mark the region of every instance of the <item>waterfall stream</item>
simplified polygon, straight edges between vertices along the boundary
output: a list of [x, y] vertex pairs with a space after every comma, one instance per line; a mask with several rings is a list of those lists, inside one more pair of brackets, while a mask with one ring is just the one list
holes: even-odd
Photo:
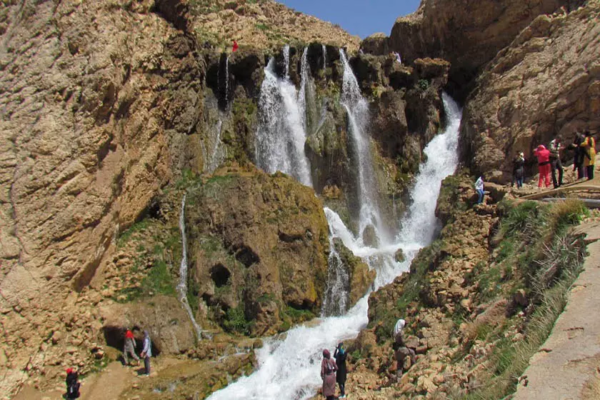
[[305, 118], [296, 87], [288, 78], [289, 68], [289, 47], [284, 51], [286, 63], [286, 77], [282, 79], [278, 78], [275, 72], [274, 59], [270, 60], [265, 70], [265, 77], [261, 86], [259, 105], [259, 126], [256, 137], [257, 165], [269, 173], [282, 172], [292, 176], [304, 185], [313, 187], [309, 162], [304, 150], [306, 141]]
[[184, 308], [187, 312], [194, 327], [198, 340], [201, 340], [202, 336], [202, 331], [194, 316], [187, 297], [188, 288], [187, 281], [188, 272], [187, 253], [187, 242], [185, 230], [185, 208], [186, 196], [184, 195], [182, 202], [179, 223], [179, 227], [181, 232], [182, 242], [182, 257], [180, 267], [180, 281], [176, 288], [179, 295], [179, 299]]
[[[313, 397], [321, 383], [320, 372], [321, 351], [326, 348], [333, 349], [339, 341], [356, 337], [368, 321], [368, 293], [344, 316], [320, 318], [318, 325], [300, 326], [288, 331], [284, 340], [270, 339], [264, 340], [264, 347], [257, 351], [259, 368], [252, 374], [239, 380], [208, 398], [214, 400], [252, 399], [257, 400], [277, 400], [281, 399], [304, 400]], [[433, 239], [439, 224], [435, 216], [435, 209], [442, 180], [454, 172], [458, 163], [457, 150], [461, 111], [452, 99], [444, 94], [443, 99], [447, 117], [445, 132], [435, 137], [426, 147], [427, 161], [421, 166], [411, 193], [412, 204], [401, 222], [400, 233], [388, 243], [381, 242], [377, 248], [364, 246], [362, 238], [356, 236], [346, 228], [339, 216], [331, 210], [325, 209], [331, 232], [331, 237], [340, 239], [354, 254], [363, 258], [377, 271], [376, 288], [389, 283], [402, 273], [408, 271], [410, 264], [420, 249], [429, 244]], [[405, 261], [401, 263], [393, 261], [379, 262], [382, 258], [388, 261], [399, 248], [405, 253]], [[356, 117], [356, 111], [347, 101], [346, 108]], [[368, 201], [368, 197], [364, 197], [362, 201]]]

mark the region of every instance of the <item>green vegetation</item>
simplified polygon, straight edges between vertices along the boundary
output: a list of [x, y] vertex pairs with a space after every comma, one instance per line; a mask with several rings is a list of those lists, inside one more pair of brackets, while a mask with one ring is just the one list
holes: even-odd
[[426, 79], [420, 79], [418, 82], [418, 86], [422, 91], [426, 91], [430, 86], [430, 82]]
[[477, 326], [474, 340], [484, 340], [495, 343], [495, 349], [491, 359], [493, 365], [484, 385], [464, 398], [469, 399], [500, 399], [515, 391], [519, 377], [527, 367], [530, 359], [547, 338], [556, 320], [565, 306], [569, 289], [581, 271], [585, 254], [585, 244], [581, 237], [574, 236], [568, 228], [578, 223], [589, 211], [578, 201], [570, 200], [553, 205], [545, 205], [534, 202], [527, 202], [516, 205], [506, 202], [501, 205], [504, 216], [497, 234], [503, 239], [499, 246], [499, 251], [495, 259], [496, 264], [485, 271], [474, 269], [473, 276], [478, 278], [481, 301], [501, 297], [510, 298], [516, 289], [524, 289], [531, 304], [530, 317], [526, 324], [524, 340], [515, 342], [504, 333], [516, 324], [515, 318], [510, 318], [502, 325], [493, 329], [487, 325]]
[[249, 335], [254, 321], [248, 321], [245, 316], [243, 305], [242, 303], [239, 307], [227, 309], [226, 316], [223, 322], [223, 326], [227, 332], [233, 332], [245, 335]]

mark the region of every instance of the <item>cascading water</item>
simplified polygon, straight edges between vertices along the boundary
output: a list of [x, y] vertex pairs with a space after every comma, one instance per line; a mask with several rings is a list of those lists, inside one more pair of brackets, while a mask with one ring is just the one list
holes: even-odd
[[327, 49], [325, 45], [323, 43], [322, 47], [323, 55], [323, 65], [324, 75], [326, 75], [327, 65]]
[[[339, 341], [355, 337], [368, 321], [368, 296], [364, 296], [345, 316], [323, 318], [317, 326], [299, 326], [289, 331], [285, 339], [281, 341], [272, 339], [266, 340], [264, 347], [257, 352], [259, 366], [258, 370], [248, 377], [244, 377], [220, 391], [213, 394], [209, 399], [214, 400], [233, 400], [238, 399], [259, 400], [277, 400], [281, 399], [304, 400], [312, 397], [321, 384], [320, 371], [321, 351], [326, 348], [333, 349]], [[396, 237], [397, 243], [375, 249], [366, 247], [346, 228], [337, 214], [330, 210], [325, 210], [333, 234], [341, 239], [348, 248], [361, 257], [369, 257], [378, 252], [388, 256], [399, 249], [403, 249], [406, 259], [403, 263], [395, 263], [392, 270], [377, 270], [376, 287], [392, 282], [397, 275], [408, 270], [410, 264], [420, 249], [431, 242], [438, 226], [438, 222], [435, 216], [435, 208], [441, 185], [441, 180], [455, 172], [458, 160], [457, 156], [458, 138], [461, 113], [458, 107], [448, 96], [444, 95], [444, 104], [448, 120], [445, 132], [435, 137], [426, 148], [427, 162], [421, 165], [411, 197], [412, 203], [407, 214], [402, 221], [400, 234]]]
[[369, 137], [366, 133], [369, 122], [369, 109], [368, 102], [363, 98], [358, 84], [343, 50], [339, 51], [344, 66], [342, 96], [341, 101], [347, 112], [350, 132], [356, 156], [358, 187], [359, 191], [358, 195], [360, 206], [358, 236], [362, 237], [367, 227], [371, 225], [380, 241], [387, 241], [382, 224], [377, 199], [372, 195], [377, 193]]
[[179, 295], [179, 299], [188, 314], [196, 332], [199, 341], [202, 337], [202, 331], [194, 316], [187, 297], [188, 288], [187, 283], [188, 270], [187, 255], [187, 241], [185, 231], [185, 209], [186, 195], [183, 196], [179, 223], [182, 239], [182, 257], [180, 267], [180, 281], [176, 288]]
[[322, 307], [322, 316], [331, 316], [342, 315], [347, 311], [349, 296], [350, 278], [346, 267], [341, 258], [335, 245], [335, 241], [336, 237], [333, 232], [330, 224], [330, 233], [329, 237], [330, 245], [330, 253], [328, 259], [328, 273], [327, 284]]
[[285, 78], [288, 79], [289, 79], [289, 75], [290, 57], [290, 49], [289, 45], [285, 45], [283, 49], [284, 62], [285, 66]]
[[298, 106], [302, 122], [305, 132], [307, 131], [307, 120], [306, 116], [307, 108], [307, 100], [309, 79], [308, 64], [308, 48], [305, 48], [301, 60], [301, 78], [300, 89], [298, 95]]
[[[259, 105], [259, 126], [256, 137], [256, 143], [257, 165], [267, 172], [272, 173], [279, 171], [293, 176], [304, 185], [312, 186], [312, 181], [309, 163], [305, 153], [306, 132], [304, 126], [304, 118], [299, 103], [297, 90], [288, 78], [280, 79], [276, 76], [274, 69], [274, 60], [271, 58], [265, 70], [265, 77], [262, 84]], [[286, 61], [286, 71], [289, 71], [289, 49], [288, 47]]]

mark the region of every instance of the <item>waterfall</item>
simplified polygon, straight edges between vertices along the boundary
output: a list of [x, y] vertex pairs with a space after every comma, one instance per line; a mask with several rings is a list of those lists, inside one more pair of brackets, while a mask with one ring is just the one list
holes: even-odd
[[[342, 315], [347, 311], [349, 296], [350, 279], [347, 268], [344, 264], [339, 254], [335, 245], [335, 239], [337, 238], [332, 230], [330, 223], [330, 236], [329, 234], [330, 252], [328, 259], [328, 273], [327, 284], [322, 307], [322, 316], [329, 316]], [[325, 212], [330, 211], [329, 209], [325, 208]]]
[[[345, 316], [321, 318], [317, 325], [299, 326], [287, 332], [286, 339], [280, 340], [271, 338], [264, 341], [264, 347], [257, 351], [259, 367], [254, 373], [239, 380], [208, 398], [212, 400], [260, 400], [277, 400], [281, 399], [302, 400], [311, 399], [321, 385], [320, 370], [321, 353], [324, 348], [333, 349], [339, 341], [356, 337], [360, 331], [368, 322], [368, 295], [365, 295]], [[379, 255], [389, 255], [399, 249], [403, 249], [406, 259], [403, 263], [393, 263], [393, 269], [377, 270], [376, 287], [392, 282], [396, 276], [408, 270], [413, 259], [421, 248], [429, 244], [433, 238], [439, 223], [434, 214], [442, 180], [454, 172], [458, 164], [457, 151], [461, 111], [451, 98], [443, 95], [447, 118], [445, 132], [435, 137], [428, 145], [424, 152], [428, 155], [427, 161], [421, 165], [415, 184], [411, 191], [412, 204], [402, 221], [400, 234], [396, 238], [396, 243], [375, 248], [366, 247], [346, 228], [337, 214], [330, 210], [325, 210], [334, 236], [339, 237], [352, 252], [364, 258]]]
[[[261, 86], [259, 105], [259, 125], [256, 137], [256, 153], [257, 165], [267, 172], [272, 173], [279, 171], [291, 175], [304, 185], [312, 186], [312, 180], [309, 162], [305, 153], [306, 132], [304, 126], [305, 119], [300, 106], [298, 93], [293, 83], [287, 78], [279, 79], [276, 75], [272, 58], [265, 69], [265, 77]], [[288, 55], [285, 59], [289, 61], [289, 48], [283, 53]], [[286, 61], [286, 71], [289, 71], [289, 66]]]
[[382, 224], [377, 200], [373, 195], [378, 193], [371, 154], [370, 138], [366, 132], [369, 125], [369, 109], [368, 102], [363, 98], [358, 84], [343, 50], [339, 51], [344, 66], [342, 96], [341, 101], [347, 112], [349, 129], [355, 153], [358, 173], [357, 178], [359, 191], [358, 195], [360, 206], [358, 235], [362, 237], [367, 227], [372, 225], [379, 240], [388, 241], [384, 233], [385, 229]]
[[225, 157], [221, 143], [221, 137], [223, 126], [223, 116], [220, 116], [214, 128], [214, 130], [216, 133], [209, 160], [208, 161], [207, 171], [213, 173], [222, 162]]
[[179, 226], [182, 238], [182, 257], [180, 267], [180, 281], [176, 288], [179, 295], [179, 299], [188, 314], [195, 329], [198, 340], [201, 340], [202, 336], [202, 331], [194, 316], [187, 297], [188, 288], [187, 283], [188, 270], [187, 255], [187, 241], [185, 231], [185, 209], [186, 195], [183, 196], [181, 210], [179, 221]]
[[307, 109], [307, 101], [309, 80], [308, 61], [308, 46], [304, 50], [301, 60], [301, 78], [300, 89], [298, 95], [298, 106], [302, 122], [305, 132], [307, 131], [307, 115], [306, 117]]
[[324, 76], [326, 76], [327, 64], [327, 49], [325, 45], [323, 44], [322, 43], [323, 59], [323, 64]]
[[289, 79], [289, 75], [290, 57], [290, 49], [289, 45], [285, 45], [283, 49], [284, 62], [285, 66], [285, 76], [283, 76], [287, 79]]

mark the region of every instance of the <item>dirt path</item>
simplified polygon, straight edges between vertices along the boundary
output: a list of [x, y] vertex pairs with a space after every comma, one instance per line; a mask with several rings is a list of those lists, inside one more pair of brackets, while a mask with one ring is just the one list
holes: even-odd
[[584, 270], [575, 282], [570, 292], [567, 306], [556, 322], [549, 337], [537, 353], [531, 358], [530, 365], [523, 375], [514, 399], [518, 400], [535, 399], [553, 400], [582, 399], [600, 399], [600, 319], [598, 315], [600, 308], [600, 222], [593, 222], [581, 226], [577, 229], [587, 234], [588, 250], [589, 254], [585, 261]]
[[[128, 368], [124, 366], [119, 362], [112, 362], [101, 372], [81, 380], [82, 385], [80, 390], [81, 394], [80, 400], [97, 400], [118, 399], [121, 394], [135, 383], [135, 381], [143, 378], [137, 378], [136, 368]], [[62, 396], [65, 391], [64, 385], [58, 385], [53, 391], [41, 392], [31, 387], [24, 388], [13, 400], [60, 400], [64, 398]]]

